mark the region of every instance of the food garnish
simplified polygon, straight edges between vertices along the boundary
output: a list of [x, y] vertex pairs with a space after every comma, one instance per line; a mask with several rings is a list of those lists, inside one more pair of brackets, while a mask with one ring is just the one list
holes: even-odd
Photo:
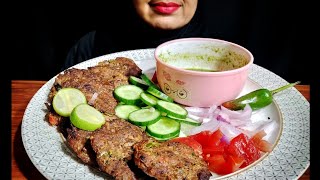
[[55, 95], [52, 102], [53, 108], [55, 111], [55, 112], [64, 117], [69, 117], [73, 109], [78, 105], [87, 102], [85, 95], [79, 90], [75, 88], [63, 88], [59, 90]]
[[89, 131], [93, 131], [101, 127], [105, 122], [106, 121], [104, 115], [96, 109], [93, 107], [89, 105], [84, 103], [85, 104], [80, 104], [73, 109], [70, 116], [70, 120], [73, 125], [78, 128], [84, 130]]
[[244, 108], [247, 103], [251, 106], [252, 110], [257, 110], [267, 106], [272, 103], [273, 97], [273, 95], [288, 88], [292, 87], [300, 83], [300, 81], [296, 81], [298, 82], [288, 84], [279, 88], [270, 91], [270, 90], [264, 88], [253, 91], [236, 99], [225, 102], [221, 105], [229, 109], [234, 110], [240, 110]]

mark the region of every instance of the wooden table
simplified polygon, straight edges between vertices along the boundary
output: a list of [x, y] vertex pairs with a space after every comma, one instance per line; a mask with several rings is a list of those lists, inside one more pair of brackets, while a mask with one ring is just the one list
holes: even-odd
[[[24, 112], [28, 103], [33, 96], [42, 85], [46, 83], [45, 81], [21, 81], [15, 80], [11, 82], [12, 92], [12, 110], [11, 114], [12, 118], [11, 133], [12, 133], [11, 138], [12, 142], [11, 146], [12, 166], [12, 170], [11, 175], [13, 180], [23, 180], [28, 179], [37, 180], [46, 179], [36, 168], [32, 163], [27, 154], [23, 146], [21, 135], [21, 124]], [[296, 85], [295, 87], [300, 91], [305, 98], [309, 101], [310, 97], [310, 85]], [[310, 166], [303, 175], [298, 180], [310, 180]]]

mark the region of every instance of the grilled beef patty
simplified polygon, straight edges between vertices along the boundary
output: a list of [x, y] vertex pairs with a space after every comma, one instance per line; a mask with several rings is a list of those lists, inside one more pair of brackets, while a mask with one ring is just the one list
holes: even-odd
[[[52, 88], [49, 95], [49, 102], [52, 102], [54, 96], [59, 89], [69, 87], [77, 88], [85, 94], [87, 101], [91, 103], [91, 105], [100, 111], [105, 114], [114, 115], [114, 109], [117, 104], [117, 102], [113, 96], [113, 90], [117, 87], [121, 85], [128, 84], [128, 79], [130, 75], [135, 76], [139, 76], [141, 73], [141, 69], [135, 64], [133, 60], [124, 57], [120, 57], [113, 60], [100, 62], [97, 66], [91, 67], [87, 69], [77, 69], [73, 68], [65, 70], [64, 72], [58, 75]], [[98, 96], [93, 100], [95, 101], [90, 101], [93, 97], [94, 93]]]
[[[65, 136], [67, 144], [78, 157], [85, 163], [98, 168], [112, 176], [116, 179], [135, 179], [140, 178], [144, 180], [146, 175], [142, 173], [133, 173], [130, 167], [136, 170], [139, 168], [150, 176], [158, 179], [208, 179], [211, 175], [207, 168], [205, 163], [199, 157], [195, 156], [193, 150], [186, 145], [175, 142], [169, 142], [161, 143], [148, 136], [138, 127], [130, 123], [115, 116], [114, 110], [117, 104], [113, 96], [113, 92], [116, 87], [124, 84], [128, 84], [128, 78], [130, 75], [137, 76], [141, 75], [141, 69], [130, 59], [121, 57], [114, 60], [101, 62], [96, 66], [85, 69], [79, 69], [71, 68], [58, 75], [50, 92], [47, 105], [48, 110], [47, 117], [48, 122], [52, 125], [56, 125], [59, 131]], [[89, 104], [96, 108], [104, 114], [106, 118], [106, 123], [99, 129], [95, 131], [87, 131], [79, 129], [73, 126], [68, 118], [62, 117], [55, 113], [51, 104], [54, 96], [60, 88], [72, 87], [79, 89], [84, 93]], [[137, 166], [132, 167], [133, 161]], [[134, 153], [134, 160], [132, 158]]]
[[136, 179], [135, 175], [130, 169], [127, 163], [132, 158], [133, 150], [132, 146], [137, 143], [143, 140], [147, 139], [147, 136], [140, 127], [134, 125], [124, 120], [117, 119], [105, 123], [103, 127], [97, 130], [91, 137], [91, 144], [93, 149], [96, 153], [97, 158], [97, 162], [100, 168], [117, 179]]
[[155, 140], [149, 139], [141, 142], [134, 145], [135, 152], [134, 153], [134, 158], [135, 164], [147, 174], [152, 177], [159, 179], [167, 180], [172, 179], [201, 179], [205, 180], [210, 178], [211, 174], [207, 167], [207, 164], [196, 154], [192, 148], [184, 144], [177, 142], [168, 141], [164, 142], [159, 142]]
[[[102, 152], [104, 151], [96, 144], [108, 143], [100, 137], [111, 132], [102, 131], [111, 126], [112, 132], [115, 130], [120, 131], [122, 130], [116, 129], [117, 125], [123, 125], [123, 122], [116, 117], [114, 110], [118, 102], [116, 100], [113, 96], [113, 92], [116, 87], [121, 85], [128, 84], [128, 79], [130, 75], [135, 76], [139, 76], [141, 73], [141, 69], [135, 64], [133, 60], [124, 57], [120, 57], [113, 60], [100, 62], [97, 66], [91, 67], [87, 69], [79, 69], [73, 68], [66, 70], [57, 76], [48, 98], [47, 109], [48, 107], [47, 119], [51, 125], [56, 125], [59, 131], [65, 136], [68, 147], [85, 163], [94, 166], [98, 166], [97, 162], [103, 162], [103, 157], [97, 157], [95, 150]], [[73, 126], [68, 118], [61, 117], [61, 116], [54, 112], [51, 103], [55, 94], [62, 88], [65, 88], [70, 87], [76, 88], [83, 92], [88, 102], [94, 107], [104, 114], [106, 118], [106, 123], [101, 130], [94, 131], [92, 132], [79, 129]], [[140, 129], [132, 124], [126, 122], [126, 131], [130, 131], [137, 140], [132, 140], [129, 138], [122, 138], [121, 143], [127, 144], [118, 151], [125, 151], [126, 156], [122, 159], [118, 156], [119, 163], [114, 160], [114, 164], [110, 163], [111, 165], [122, 164], [126, 168], [126, 159], [130, 159], [133, 153], [130, 146], [142, 138]], [[110, 143], [117, 144], [119, 138], [108, 139], [115, 142], [108, 142]], [[133, 175], [130, 169], [126, 169], [123, 173], [125, 172], [130, 175]], [[101, 170], [109, 170], [102, 163]], [[119, 173], [113, 175], [118, 176], [123, 176], [117, 171]], [[94, 144], [94, 146], [91, 145], [91, 139]], [[111, 171], [105, 171], [112, 175]], [[96, 97], [92, 100], [94, 93]], [[120, 138], [121, 134], [117, 134]], [[127, 132], [121, 132], [125, 134]]]

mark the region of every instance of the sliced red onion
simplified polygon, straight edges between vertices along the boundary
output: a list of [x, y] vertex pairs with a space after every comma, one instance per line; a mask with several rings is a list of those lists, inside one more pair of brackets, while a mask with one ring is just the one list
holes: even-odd
[[225, 122], [220, 122], [220, 131], [230, 140], [242, 133], [244, 132], [239, 129]]
[[191, 114], [188, 113], [188, 115], [186, 115], [190, 118], [194, 120], [202, 123], [204, 119], [205, 118], [201, 117]]
[[213, 105], [209, 108], [208, 113], [210, 114], [214, 112], [217, 108], [219, 106], [215, 105]]
[[220, 124], [219, 126], [220, 122], [218, 121], [213, 119], [213, 120], [210, 121], [202, 124], [202, 125], [196, 127], [191, 129], [189, 132], [189, 135], [191, 135], [199, 133], [203, 131], [210, 131], [214, 132], [215, 131], [219, 128]]
[[96, 91], [92, 96], [90, 100], [88, 102], [89, 105], [93, 105], [95, 101], [98, 96], [98, 94]]
[[264, 125], [261, 129], [265, 130], [266, 136], [263, 137], [263, 139], [271, 143], [272, 144], [274, 144], [277, 138], [278, 134], [278, 133], [275, 132], [279, 132], [279, 125], [276, 121], [272, 121]]
[[209, 108], [192, 107], [185, 107], [185, 108], [188, 112], [188, 114], [194, 115], [200, 117], [206, 117], [208, 116]]
[[221, 115], [219, 114], [216, 119], [219, 121], [224, 122], [230, 124], [230, 122], [225, 119], [227, 118], [225, 118]]
[[238, 128], [243, 130], [246, 131], [249, 136], [250, 137], [251, 137], [258, 132], [263, 129], [264, 129], [264, 128], [267, 124], [271, 122], [271, 120], [259, 120], [261, 121], [251, 122], [251, 121], [247, 123], [240, 126], [238, 126]]
[[230, 144], [230, 140], [232, 139], [230, 139], [225, 135], [223, 135], [221, 139], [222, 142], [227, 142], [225, 143]]
[[209, 108], [209, 112], [207, 113], [209, 113], [208, 117], [210, 120], [215, 119], [217, 119], [217, 115], [218, 116], [220, 111], [222, 111], [217, 107], [219, 106], [213, 105]]

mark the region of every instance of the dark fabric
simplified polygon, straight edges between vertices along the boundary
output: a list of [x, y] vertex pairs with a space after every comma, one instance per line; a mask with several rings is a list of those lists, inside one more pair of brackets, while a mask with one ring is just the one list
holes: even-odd
[[87, 34], [76, 43], [67, 56], [66, 61], [62, 69], [63, 70], [73, 65], [86, 60], [103, 55], [115, 52], [138, 49], [155, 48], [162, 43], [174, 39], [192, 37], [207, 37], [206, 32], [205, 25], [203, 24], [202, 15], [200, 8], [189, 23], [185, 26], [179, 29], [169, 31], [165, 30], [157, 30], [144, 23], [136, 14], [133, 8], [128, 7], [126, 13], [122, 14], [121, 21], [126, 23], [113, 22], [108, 25], [101, 26], [95, 31]]
[[[34, 79], [47, 80], [66, 68], [84, 60], [110, 53], [119, 51], [146, 48], [154, 48], [159, 44], [165, 41], [177, 38], [197, 36], [221, 39], [233, 42], [245, 47], [253, 53], [254, 63], [268, 69], [286, 80], [291, 82], [301, 80], [303, 84], [310, 84], [309, 67], [311, 63], [309, 45], [305, 40], [314, 40], [313, 28], [305, 22], [308, 18], [300, 11], [305, 7], [304, 3], [270, 0], [231, 0], [219, 1], [211, 0], [200, 0], [197, 15], [189, 25], [174, 32], [160, 33], [142, 23], [140, 19], [133, 15], [131, 0], [126, 1], [109, 1], [105, 3], [79, 3], [77, 7], [70, 7], [52, 4], [39, 8], [34, 7], [24, 8], [19, 8], [15, 11], [18, 15], [11, 21], [14, 37], [13, 54], [15, 58], [15, 70], [13, 74], [15, 79]], [[71, 59], [66, 64], [65, 59]], [[96, 31], [96, 34], [90, 33]]]

